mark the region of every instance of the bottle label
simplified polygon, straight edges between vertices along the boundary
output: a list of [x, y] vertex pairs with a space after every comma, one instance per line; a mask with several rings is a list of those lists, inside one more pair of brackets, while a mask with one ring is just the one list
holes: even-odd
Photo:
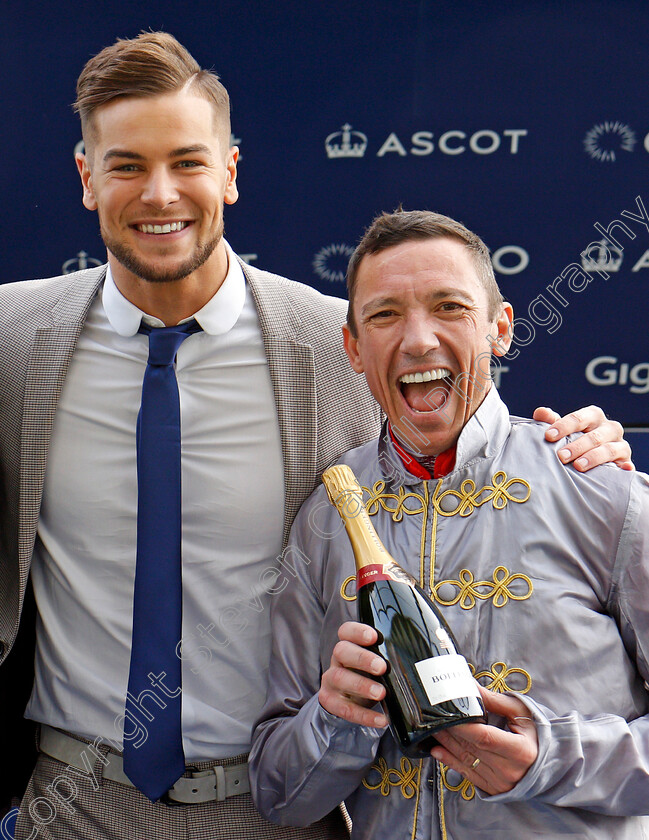
[[458, 654], [448, 654], [434, 657], [414, 663], [431, 705], [465, 697], [475, 697], [480, 695], [477, 686], [464, 657]]
[[357, 571], [357, 589], [359, 589], [363, 586], [377, 580], [392, 580], [394, 579], [392, 575], [386, 573], [385, 567], [381, 564], [368, 564]]

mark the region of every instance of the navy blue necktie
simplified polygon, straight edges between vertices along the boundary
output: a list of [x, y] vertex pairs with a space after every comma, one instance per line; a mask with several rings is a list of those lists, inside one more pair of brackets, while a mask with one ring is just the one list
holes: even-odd
[[143, 382], [141, 407], [137, 423], [137, 474], [138, 478], [137, 553], [134, 594], [132, 646], [126, 709], [124, 748], [124, 773], [152, 801], [159, 799], [185, 771], [181, 724], [181, 662], [176, 652], [182, 634], [180, 404], [174, 364], [178, 347], [188, 335], [201, 329], [195, 320], [174, 327], [152, 328], [142, 325], [139, 331], [149, 334], [149, 356]]

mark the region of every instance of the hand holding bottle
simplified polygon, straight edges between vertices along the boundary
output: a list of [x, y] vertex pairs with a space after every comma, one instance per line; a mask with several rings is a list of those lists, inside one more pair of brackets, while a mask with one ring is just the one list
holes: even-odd
[[377, 643], [377, 632], [372, 628], [358, 622], [349, 621], [340, 626], [338, 634], [340, 640], [333, 649], [330, 667], [322, 676], [319, 697], [320, 705], [327, 711], [352, 723], [371, 727], [382, 728], [388, 725], [387, 716], [371, 708], [385, 697], [385, 688], [371, 676], [379, 677], [386, 669], [385, 659], [364, 647]]
[[487, 712], [504, 717], [507, 725], [506, 729], [484, 724], [472, 723], [459, 725], [436, 733], [436, 738], [440, 745], [432, 749], [432, 756], [458, 772], [487, 794], [494, 795], [511, 790], [523, 777], [538, 757], [538, 739], [534, 722], [527, 706], [517, 697], [495, 693], [480, 686], [483, 703]]
[[[516, 697], [495, 693], [480, 686], [480, 691], [486, 711], [506, 718], [507, 730], [481, 723], [462, 724], [437, 732], [435, 737], [440, 744], [432, 749], [432, 756], [460, 773], [484, 792], [493, 795], [510, 790], [521, 780], [538, 756], [538, 741], [535, 725], [525, 704]], [[357, 622], [346, 622], [339, 630], [339, 642], [334, 649], [330, 668], [323, 674], [319, 699], [322, 706], [330, 713], [356, 724], [380, 728], [387, 725], [386, 717], [372, 708], [384, 696], [385, 690], [381, 684], [372, 679], [372, 675], [380, 676], [385, 670], [385, 661], [365, 647], [376, 643], [376, 630]]]

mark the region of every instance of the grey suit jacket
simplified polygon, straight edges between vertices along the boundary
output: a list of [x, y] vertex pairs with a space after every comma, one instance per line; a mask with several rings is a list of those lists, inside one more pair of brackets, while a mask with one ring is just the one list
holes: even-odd
[[[105, 275], [105, 265], [54, 278], [0, 285], [0, 663], [5, 659], [16, 639], [36, 534], [52, 424], [67, 369], [90, 306]], [[379, 434], [380, 413], [362, 378], [352, 372], [342, 347], [341, 325], [345, 318], [345, 302], [322, 295], [308, 287], [248, 266], [243, 267], [258, 310], [276, 403], [282, 442], [285, 478], [285, 541], [297, 509], [313, 489], [322, 470], [345, 451]]]

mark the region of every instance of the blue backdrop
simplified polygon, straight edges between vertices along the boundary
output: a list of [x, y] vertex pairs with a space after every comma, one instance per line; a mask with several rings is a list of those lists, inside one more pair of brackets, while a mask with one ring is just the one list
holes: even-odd
[[105, 259], [95, 216], [84, 210], [72, 153], [81, 136], [72, 107], [76, 77], [86, 59], [118, 36], [131, 37], [146, 28], [170, 30], [202, 64], [217, 69], [232, 96], [234, 137], [241, 150], [239, 203], [226, 210], [226, 235], [235, 249], [253, 263], [343, 297], [345, 259], [375, 212], [396, 207], [434, 209], [461, 219], [491, 246], [500, 286], [518, 314], [517, 344], [497, 375], [498, 386], [513, 413], [529, 414], [537, 404], [550, 404], [561, 410], [596, 401], [628, 427], [643, 429], [632, 435], [638, 463], [649, 470], [649, 342], [646, 335], [649, 298], [649, 114], [647, 108], [649, 4], [640, 0], [585, 2], [438, 3], [427, 0], [307, 3], [288, 0], [272, 4], [258, 0], [154, 4], [66, 2], [49, 3], [27, 1], [3, 11], [1, 67], [4, 81], [2, 194], [5, 201], [0, 282], [54, 274]]

